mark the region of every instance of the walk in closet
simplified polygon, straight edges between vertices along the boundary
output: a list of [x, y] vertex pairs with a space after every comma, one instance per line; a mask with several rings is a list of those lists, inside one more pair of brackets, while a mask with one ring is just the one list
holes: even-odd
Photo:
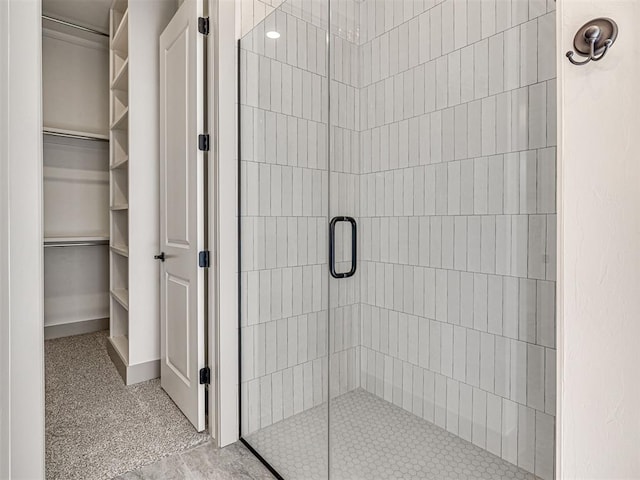
[[108, 86], [109, 64], [109, 40], [107, 36], [73, 27], [45, 15], [43, 19], [43, 158], [45, 334], [47, 338], [90, 332], [108, 327], [109, 309], [109, 94]]
[[[159, 262], [153, 258], [158, 251], [159, 219], [159, 187], [158, 38], [178, 6], [177, 0], [116, 0], [111, 3], [43, 0], [43, 177], [45, 282], [45, 338], [52, 338], [109, 329], [108, 351], [126, 385], [159, 377], [160, 337], [159, 314]], [[89, 19], [83, 24], [71, 17]], [[88, 24], [105, 26], [91, 29]]]

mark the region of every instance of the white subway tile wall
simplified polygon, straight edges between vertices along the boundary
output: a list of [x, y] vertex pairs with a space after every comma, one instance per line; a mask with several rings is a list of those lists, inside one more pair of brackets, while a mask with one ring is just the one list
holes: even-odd
[[[331, 51], [327, 58], [327, 0], [240, 0], [243, 37], [241, 44], [242, 320], [242, 431], [248, 434], [352, 389], [362, 388], [545, 479], [553, 478], [555, 407], [556, 136], [555, 7], [554, 0], [332, 0], [331, 5]], [[327, 248], [328, 216], [349, 215], [358, 219], [358, 271], [353, 278], [328, 282]], [[349, 270], [350, 229], [339, 227], [336, 241], [338, 270]], [[273, 29], [282, 34], [275, 42], [264, 35]]]

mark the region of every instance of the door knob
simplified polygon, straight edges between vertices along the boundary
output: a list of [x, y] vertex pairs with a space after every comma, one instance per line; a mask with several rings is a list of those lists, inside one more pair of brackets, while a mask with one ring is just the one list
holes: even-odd
[[164, 262], [166, 257], [165, 256], [165, 252], [162, 252], [158, 255], [154, 255], [154, 259], [158, 260], [162, 260], [160, 261]]

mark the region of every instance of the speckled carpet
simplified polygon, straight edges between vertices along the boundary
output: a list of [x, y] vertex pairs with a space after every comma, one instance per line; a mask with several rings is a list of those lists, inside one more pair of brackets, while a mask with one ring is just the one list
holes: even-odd
[[108, 479], [207, 441], [209, 437], [206, 433], [198, 433], [161, 388], [158, 379], [126, 387], [118, 374], [106, 351], [107, 331], [45, 341], [46, 431], [46, 459], [47, 479]]

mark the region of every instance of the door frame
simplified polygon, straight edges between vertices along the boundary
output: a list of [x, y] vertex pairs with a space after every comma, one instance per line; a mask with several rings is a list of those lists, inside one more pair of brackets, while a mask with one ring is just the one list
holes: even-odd
[[45, 459], [44, 444], [44, 323], [42, 227], [42, 55], [41, 1], [6, 0], [0, 2], [0, 478], [44, 478]]
[[[41, 0], [7, 0], [0, 2], [0, 188], [0, 215], [0, 388], [0, 478], [44, 478], [45, 467], [44, 392], [44, 321], [42, 237], [42, 103]], [[235, 71], [235, 0], [204, 0], [211, 19], [211, 32], [207, 41], [209, 78], [208, 115], [213, 147], [210, 157], [208, 203], [208, 231], [214, 262], [209, 271], [207, 338], [208, 356], [213, 375], [208, 398], [209, 415], [207, 424], [213, 441], [221, 447], [237, 441], [237, 294], [235, 284], [219, 280], [236, 277], [237, 238], [235, 202], [218, 202], [219, 198], [235, 198], [235, 137], [235, 122], [226, 119], [235, 118], [235, 76], [216, 75], [217, 71]], [[230, 90], [234, 92], [230, 97], [225, 93]], [[11, 190], [9, 185], [21, 185]]]

